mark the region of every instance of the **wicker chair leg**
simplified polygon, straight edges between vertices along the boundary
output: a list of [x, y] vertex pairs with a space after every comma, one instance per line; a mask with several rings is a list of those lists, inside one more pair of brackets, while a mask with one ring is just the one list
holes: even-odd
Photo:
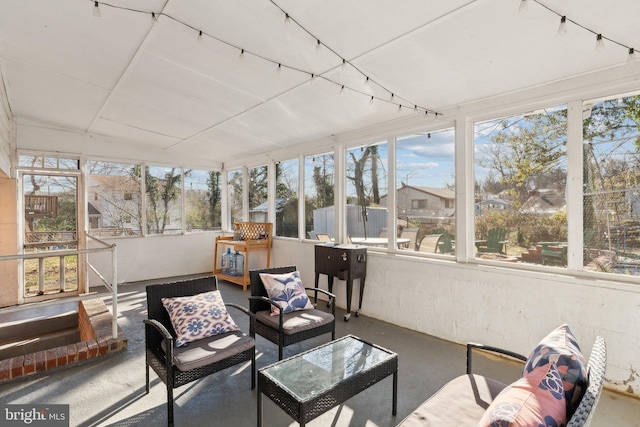
[[145, 363], [146, 369], [146, 394], [148, 394], [150, 390], [150, 378], [149, 367], [148, 363]]
[[173, 391], [173, 387], [168, 384], [167, 385], [167, 407], [168, 421], [168, 425], [169, 427], [173, 427], [174, 426], [174, 422]]
[[282, 360], [283, 358], [283, 348], [282, 344], [279, 344], [279, 359], [277, 360]]
[[256, 381], [256, 370], [255, 363], [256, 361], [255, 350], [252, 356], [251, 367], [251, 388], [252, 390], [255, 389]]

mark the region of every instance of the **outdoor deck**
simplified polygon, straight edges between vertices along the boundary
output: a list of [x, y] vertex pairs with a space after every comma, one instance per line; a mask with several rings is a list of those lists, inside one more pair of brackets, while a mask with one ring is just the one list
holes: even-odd
[[[151, 281], [120, 286], [119, 309], [119, 324], [128, 342], [128, 350], [77, 366], [52, 371], [0, 385], [0, 402], [7, 404], [70, 404], [71, 426], [166, 426], [166, 389], [152, 371], [151, 393], [145, 396], [144, 332], [142, 321], [146, 316], [145, 287]], [[348, 322], [338, 321], [336, 335], [354, 334], [399, 353], [398, 412], [396, 418], [391, 415], [392, 382], [390, 377], [386, 379], [309, 423], [310, 426], [353, 427], [391, 427], [397, 424], [425, 399], [434, 393], [446, 382], [465, 371], [465, 347], [382, 322], [363, 315]], [[225, 371], [175, 390], [175, 418], [177, 426], [256, 426], [256, 390], [250, 390], [250, 376], [246, 365]], [[626, 426], [640, 426], [640, 400], [605, 391], [596, 411], [593, 427]], [[504, 381], [511, 381], [520, 375], [521, 366], [515, 363], [478, 358], [474, 368]], [[264, 402], [264, 423], [270, 426], [294, 426], [298, 425], [266, 398]], [[258, 368], [277, 361], [277, 346], [259, 337], [257, 341]], [[221, 282], [220, 289], [226, 301], [248, 305], [248, 294], [235, 285]], [[327, 335], [285, 348], [285, 357], [330, 340]], [[233, 317], [244, 328], [244, 319], [237, 315]], [[583, 350], [589, 351], [591, 343], [583, 343]], [[532, 337], [532, 347], [542, 337]], [[109, 305], [111, 298], [107, 296], [104, 301]], [[338, 286], [337, 292], [345, 291]]]

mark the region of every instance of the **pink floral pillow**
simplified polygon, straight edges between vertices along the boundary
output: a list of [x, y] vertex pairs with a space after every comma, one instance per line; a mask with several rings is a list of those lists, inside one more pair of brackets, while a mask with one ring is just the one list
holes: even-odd
[[192, 341], [220, 334], [240, 330], [227, 311], [219, 291], [201, 293], [191, 296], [167, 298], [162, 298], [162, 302], [168, 313], [176, 334], [175, 347], [181, 347]]
[[505, 388], [494, 400], [484, 413], [478, 425], [480, 427], [565, 427], [567, 418], [566, 413], [566, 405], [562, 381], [559, 373], [555, 364], [551, 363], [537, 368]]
[[[314, 308], [307, 295], [303, 285], [298, 270], [290, 273], [278, 274], [259, 273], [270, 300], [282, 307], [284, 313], [287, 313], [299, 310], [305, 310]], [[279, 311], [276, 307], [272, 306], [271, 316], [279, 316]]]
[[524, 375], [531, 372], [538, 367], [551, 363], [555, 363], [562, 378], [567, 407], [566, 411], [568, 418], [572, 416], [586, 390], [588, 383], [586, 364], [585, 359], [575, 338], [568, 326], [564, 324], [552, 331], [544, 338], [540, 342], [528, 358], [524, 370]]

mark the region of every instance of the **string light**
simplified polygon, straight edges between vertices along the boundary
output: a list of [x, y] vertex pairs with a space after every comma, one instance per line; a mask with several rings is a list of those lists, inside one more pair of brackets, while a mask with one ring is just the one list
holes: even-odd
[[[569, 22], [595, 35], [596, 35], [596, 43], [595, 50], [599, 52], [604, 49], [604, 41], [605, 39], [610, 42], [623, 48], [625, 48], [628, 53], [627, 59], [627, 63], [631, 63], [635, 62], [635, 49], [620, 42], [605, 36], [603, 34], [593, 30], [582, 24], [573, 20], [562, 14], [556, 11], [540, 0], [531, 0], [534, 2], [549, 11], [560, 17], [560, 22], [557, 33], [561, 36], [565, 35], [567, 32], [567, 26]], [[528, 0], [521, 0], [521, 7], [523, 2], [528, 2]]]
[[398, 104], [398, 106], [397, 113], [401, 113], [402, 109], [402, 104]]
[[[175, 22], [198, 32], [196, 40], [201, 43], [206, 36], [228, 46], [238, 49], [239, 53], [238, 60], [243, 62], [246, 53], [250, 54], [255, 57], [274, 64], [278, 74], [285, 67], [298, 72], [306, 74], [311, 76], [310, 82], [313, 83], [318, 76], [314, 73], [300, 69], [266, 57], [259, 54], [247, 51], [245, 49], [214, 36], [208, 34], [183, 21], [163, 12], [158, 13], [135, 9], [128, 7], [119, 6], [107, 3], [101, 5], [130, 12], [144, 14], [151, 14], [151, 18], [153, 23], [157, 22], [160, 14]], [[373, 80], [357, 67], [345, 58], [323, 43], [316, 37], [299, 23], [290, 15], [283, 10], [272, 0], [268, 0], [282, 11], [284, 16], [284, 23], [289, 24], [292, 22], [296, 24], [316, 41], [315, 45], [316, 49], [320, 49], [324, 46], [332, 53], [340, 59], [340, 67], [345, 72], [348, 65], [365, 77], [364, 84], [368, 89]], [[341, 94], [347, 89], [364, 96], [369, 96], [369, 103], [372, 103], [375, 97], [364, 91], [355, 88], [349, 87], [339, 82], [326, 77], [321, 77], [326, 81], [334, 84], [338, 87]], [[405, 99], [396, 95], [377, 82], [373, 82], [381, 89], [389, 93], [390, 99], [378, 98], [379, 100], [398, 105], [398, 111], [402, 110], [401, 100], [409, 102]], [[101, 17], [100, 1], [89, 0], [94, 2], [93, 13], [96, 17]], [[434, 112], [415, 104], [414, 108], [417, 113], [418, 110], [429, 111], [437, 117], [440, 113]]]
[[602, 34], [597, 34], [596, 39], [595, 51], [600, 51], [604, 50], [604, 43], [603, 39]]
[[101, 17], [101, 11], [99, 7], [99, 3], [98, 1], [94, 1], [93, 15], [96, 17]]
[[371, 96], [370, 100], [369, 101], [369, 105], [373, 105], [374, 100], [374, 96]]
[[521, 0], [519, 6], [519, 12], [521, 13], [526, 12], [528, 8], [528, 4], [527, 0]]
[[563, 36], [566, 35], [567, 31], [567, 29], [566, 16], [562, 16], [560, 22], [557, 33], [559, 36]]

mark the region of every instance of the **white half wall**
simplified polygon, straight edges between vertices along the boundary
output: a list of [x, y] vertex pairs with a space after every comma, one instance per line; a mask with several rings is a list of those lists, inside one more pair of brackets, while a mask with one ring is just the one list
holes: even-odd
[[[608, 352], [607, 387], [615, 390], [640, 396], [640, 335], [636, 332], [640, 321], [640, 288], [636, 285], [568, 277], [487, 266], [459, 263], [368, 251], [367, 275], [361, 314], [460, 344], [473, 341], [506, 348], [528, 356], [540, 339], [557, 326], [567, 323], [576, 336], [587, 358], [595, 337], [599, 334], [606, 339]], [[313, 286], [314, 280], [314, 245], [290, 240], [275, 239], [272, 266], [297, 265], [305, 285]], [[346, 308], [345, 282], [335, 280], [334, 289], [339, 307]], [[354, 284], [352, 311], [357, 308], [359, 287], [357, 279]], [[321, 275], [320, 286], [326, 289], [326, 276]], [[352, 316], [350, 321], [357, 322], [358, 318]]]

